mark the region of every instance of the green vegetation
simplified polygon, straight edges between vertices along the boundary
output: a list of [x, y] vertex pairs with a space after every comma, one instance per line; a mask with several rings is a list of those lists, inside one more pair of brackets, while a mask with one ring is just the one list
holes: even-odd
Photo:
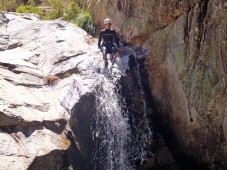
[[72, 74], [71, 72], [67, 72], [64, 74], [64, 78], [70, 77]]
[[[42, 19], [47, 20], [51, 20], [59, 18], [65, 19], [65, 20], [73, 23], [77, 25], [86, 31], [91, 34], [94, 32], [94, 28], [92, 20], [92, 17], [90, 13], [86, 11], [84, 11], [79, 7], [78, 3], [72, 0], [65, 0], [67, 1], [61, 0], [48, 0], [48, 4], [44, 4], [51, 7], [51, 9], [47, 9], [38, 8], [43, 5], [37, 4], [36, 4], [34, 0], [29, 0], [27, 4], [23, 4], [23, 2], [22, 1], [14, 0], [0, 0], [0, 10], [7, 11], [15, 11], [19, 13], [33, 13], [38, 14], [41, 18]], [[77, 1], [80, 3], [83, 1]]]
[[65, 5], [62, 0], [48, 0], [49, 5], [53, 8], [53, 9], [48, 12], [46, 12], [43, 18], [44, 19], [50, 20], [59, 18], [63, 17], [65, 9]]
[[71, 2], [69, 8], [66, 9], [64, 18], [69, 21], [74, 21], [78, 16], [81, 12], [81, 9], [76, 2]]
[[65, 9], [65, 12], [63, 17], [68, 21], [69, 21], [77, 25], [89, 33], [93, 33], [94, 32], [94, 28], [92, 20], [92, 17], [90, 13], [86, 11], [84, 11], [80, 8], [76, 2], [70, 2], [70, 3], [69, 7]]
[[40, 10], [39, 10], [37, 6], [33, 5], [20, 5], [16, 10], [17, 13], [33, 13], [37, 14], [41, 16], [43, 15], [43, 12]]
[[91, 17], [90, 13], [86, 12], [81, 12], [83, 13], [78, 14], [78, 16], [76, 20], [78, 22], [78, 26], [85, 30], [89, 33], [93, 33], [94, 32], [94, 28], [92, 20], [92, 15]]

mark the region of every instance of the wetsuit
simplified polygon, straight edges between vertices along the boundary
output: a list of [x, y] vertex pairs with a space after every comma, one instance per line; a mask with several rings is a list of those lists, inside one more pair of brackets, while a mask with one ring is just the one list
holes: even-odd
[[[118, 48], [119, 48], [119, 38], [118, 40], [117, 35], [115, 31], [116, 30], [110, 29], [105, 29], [101, 31], [99, 35], [98, 46], [102, 51], [105, 54], [110, 54], [114, 53], [115, 54], [117, 53], [117, 49], [113, 42], [114, 39], [115, 41], [115, 42]], [[102, 39], [103, 41], [101, 45], [101, 43]]]

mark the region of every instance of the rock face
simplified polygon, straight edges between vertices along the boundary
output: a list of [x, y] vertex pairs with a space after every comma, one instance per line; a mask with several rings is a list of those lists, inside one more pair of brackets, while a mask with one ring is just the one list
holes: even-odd
[[[86, 88], [78, 89], [81, 82], [79, 78], [84, 68], [88, 72], [92, 70], [82, 63], [86, 60], [91, 62], [84, 62], [89, 65], [97, 56], [97, 45], [92, 49], [92, 42], [95, 42], [86, 32], [69, 23], [60, 20], [52, 21], [40, 21], [38, 16], [34, 15], [7, 13], [3, 14], [1, 11], [0, 16], [0, 113], [0, 170], [11, 169], [65, 169], [70, 166], [74, 169], [82, 169], [80, 165], [83, 160], [77, 148], [74, 140], [70, 140], [66, 137], [65, 132], [70, 111], [81, 95], [89, 91], [89, 87], [93, 86], [95, 81], [85, 81], [83, 82], [89, 84]], [[54, 81], [52, 86], [48, 86], [43, 77], [50, 75], [57, 75], [60, 79]], [[73, 96], [69, 96], [70, 89], [77, 94]], [[100, 56], [97, 60], [100, 64], [102, 60]], [[71, 160], [75, 157], [77, 160]], [[76, 87], [79, 91], [74, 90]]]
[[[125, 48], [125, 55], [116, 61], [115, 66], [110, 65], [105, 70], [101, 53], [97, 48], [97, 40], [91, 37], [84, 31], [74, 25], [61, 20], [49, 21], [41, 21], [37, 15], [9, 13], [0, 13], [0, 40], [0, 145], [0, 169], [21, 170], [27, 169], [32, 170], [57, 170], [67, 169], [82, 170], [99, 168], [100, 169], [131, 169], [135, 166], [144, 170], [154, 167], [171, 167], [175, 162], [162, 137], [157, 133], [150, 129], [150, 121], [146, 121], [147, 117], [151, 116], [152, 110], [151, 106], [145, 107], [145, 96], [140, 79], [138, 64], [132, 54], [132, 50]], [[131, 55], [130, 72], [128, 68], [128, 55]], [[125, 71], [129, 72], [127, 76]]]
[[[225, 0], [216, 0], [212, 1], [206, 0], [183, 1], [177, 0], [165, 1], [167, 0], [155, 1], [151, 1], [143, 0], [139, 1], [131, 0], [102, 0], [98, 1], [94, 0], [86, 4], [88, 9], [93, 13], [96, 25], [103, 25], [103, 19], [107, 17], [111, 17], [113, 21], [113, 25], [124, 40], [134, 45], [143, 47], [144, 49], [149, 50], [150, 54], [147, 59], [149, 70], [150, 85], [151, 91], [156, 103], [160, 110], [159, 114], [165, 127], [170, 129], [179, 151], [191, 156], [201, 163], [208, 164], [210, 168], [226, 168], [227, 164], [227, 109], [226, 105], [227, 57], [227, 12], [226, 14], [227, 4]], [[98, 27], [98, 31], [102, 28]]]
[[[159, 110], [158, 114], [174, 142], [175, 150], [190, 156], [200, 163], [204, 163], [213, 169], [225, 169], [227, 165], [227, 110], [226, 106], [227, 54], [227, 15], [226, 11], [227, 5], [225, 0], [192, 0], [149, 1], [145, 0], [138, 1], [132, 0], [90, 0], [86, 5], [94, 15], [96, 25], [103, 25], [103, 19], [108, 16], [113, 19], [113, 25], [124, 40], [136, 46], [140, 46], [139, 52], [143, 53], [148, 51], [147, 64], [149, 69], [150, 91]], [[93, 68], [101, 67], [102, 59], [96, 50], [97, 46], [94, 40], [83, 31], [70, 24], [60, 20], [52, 21], [40, 21], [36, 15], [15, 14], [11, 13], [4, 14], [0, 12], [0, 126], [0, 161], [5, 163], [0, 165], [0, 169], [35, 169], [39, 167], [51, 169], [66, 169], [67, 167], [75, 169], [85, 169], [88, 165], [83, 157], [90, 157], [86, 147], [90, 142], [79, 145], [75, 141], [75, 136], [68, 134], [70, 141], [65, 136], [66, 125], [68, 120], [79, 141], [90, 140], [92, 136], [87, 136], [82, 133], [86, 126], [78, 126], [77, 121], [85, 118], [82, 116], [90, 116], [91, 112], [87, 112], [87, 107], [93, 108], [88, 99], [84, 109], [79, 103], [83, 100], [82, 96], [86, 96], [97, 87], [99, 79], [92, 76], [100, 71]], [[165, 148], [158, 151], [157, 162], [162, 165], [164, 159], [173, 162], [172, 156], [163, 157], [169, 151]], [[42, 76], [55, 75], [59, 77], [51, 87], [45, 83]], [[144, 167], [152, 167], [155, 161], [152, 157]], [[68, 118], [71, 110], [80, 112], [80, 116], [73, 112], [71, 119]], [[128, 93], [133, 100], [137, 101], [137, 95]], [[90, 118], [81, 125], [92, 124]], [[133, 109], [137, 110], [142, 109], [135, 104]]]

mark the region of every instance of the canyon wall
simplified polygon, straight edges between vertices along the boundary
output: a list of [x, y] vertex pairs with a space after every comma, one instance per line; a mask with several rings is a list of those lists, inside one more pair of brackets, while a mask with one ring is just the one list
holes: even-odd
[[170, 0], [152, 1], [143, 0], [139, 1], [133, 0], [91, 0], [84, 4], [92, 13], [94, 17], [94, 22], [97, 27], [97, 34], [103, 25], [103, 18], [110, 17], [113, 21], [113, 26], [117, 31], [123, 41], [149, 51], [147, 59], [147, 64], [149, 68], [149, 76], [151, 92], [154, 99], [159, 110], [158, 114], [162, 121], [163, 126], [169, 129], [176, 144], [176, 150], [192, 157], [200, 163], [204, 163], [213, 169], [220, 167], [225, 168], [227, 165], [227, 109], [226, 105], [227, 55], [227, 11], [227, 2], [224, 0], [195, 0], [191, 1], [185, 0]]

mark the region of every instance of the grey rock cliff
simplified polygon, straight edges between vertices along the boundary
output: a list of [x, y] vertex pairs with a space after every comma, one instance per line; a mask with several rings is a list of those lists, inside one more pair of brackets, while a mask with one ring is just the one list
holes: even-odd
[[117, 29], [122, 38], [129, 43], [137, 46], [141, 46], [151, 52], [147, 60], [149, 68], [150, 88], [157, 105], [160, 109], [160, 116], [164, 125], [170, 129], [177, 144], [179, 151], [191, 156], [195, 158], [198, 162], [207, 164], [214, 169], [218, 167], [222, 168], [227, 166], [227, 113], [226, 103], [227, 59], [227, 4], [225, 0], [216, 0], [212, 1], [206, 0], [183, 1], [177, 0], [165, 1], [167, 0], [155, 1], [151, 1], [143, 0], [139, 1], [131, 0], [103, 0], [97, 1], [93, 0], [86, 4], [87, 8], [93, 13], [95, 23], [99, 26], [103, 25], [103, 18], [110, 17], [113, 21], [113, 27]]

